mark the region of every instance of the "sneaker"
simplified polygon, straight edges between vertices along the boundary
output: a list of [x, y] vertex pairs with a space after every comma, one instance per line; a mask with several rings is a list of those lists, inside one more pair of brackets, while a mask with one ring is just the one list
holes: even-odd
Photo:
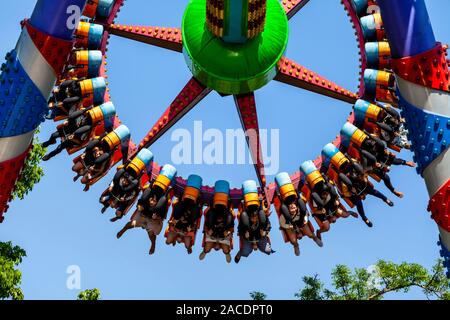
[[206, 255], [206, 254], [203, 250], [199, 256], [199, 259], [201, 260], [205, 260], [204, 259]]
[[232, 259], [230, 254], [226, 254], [226, 259], [227, 263], [231, 263], [231, 261]]
[[296, 246], [294, 246], [294, 251], [296, 256], [300, 256], [300, 250], [298, 245]]
[[372, 228], [373, 227], [373, 223], [368, 219], [364, 220], [364, 221], [369, 228]]
[[192, 248], [188, 248], [187, 251], [189, 255], [192, 254], [193, 250], [192, 252]]
[[103, 215], [106, 211], [108, 207], [104, 207], [101, 209], [101, 212]]
[[389, 199], [388, 199], [385, 201], [387, 205], [388, 204], [390, 207], [394, 207], [394, 203]]
[[240, 254], [237, 254], [234, 259], [235, 263], [238, 264], [240, 262], [241, 256]]

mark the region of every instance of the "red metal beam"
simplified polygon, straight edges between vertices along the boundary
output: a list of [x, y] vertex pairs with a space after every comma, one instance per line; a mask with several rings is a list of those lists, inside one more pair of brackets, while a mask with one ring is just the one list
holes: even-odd
[[241, 120], [242, 126], [246, 134], [247, 141], [253, 160], [258, 179], [263, 190], [266, 185], [266, 180], [260, 138], [256, 103], [254, 93], [248, 93], [250, 94], [236, 95], [234, 97], [237, 109]]
[[354, 104], [358, 98], [358, 94], [352, 92], [334, 83], [290, 59], [283, 57], [278, 64], [279, 72], [275, 79], [276, 80], [300, 88], [336, 99]]
[[282, 5], [285, 11], [288, 18], [289, 20], [309, 2], [309, 0], [283, 0], [282, 3]]
[[145, 26], [135, 26], [127, 25], [111, 24], [104, 27], [110, 34], [129, 39], [160, 47], [178, 52], [182, 52], [182, 34], [180, 28], [151, 27]]
[[206, 96], [211, 92], [211, 89], [207, 88], [194, 78], [191, 79], [156, 123], [141, 142], [138, 149], [147, 148], [150, 146], [166, 132], [188, 112]]

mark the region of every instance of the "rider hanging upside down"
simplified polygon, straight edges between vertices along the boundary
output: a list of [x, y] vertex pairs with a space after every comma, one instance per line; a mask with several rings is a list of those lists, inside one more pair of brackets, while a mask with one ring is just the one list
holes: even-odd
[[231, 263], [231, 252], [233, 244], [234, 220], [235, 219], [229, 195], [230, 189], [229, 183], [226, 181], [217, 181], [215, 185], [215, 191], [212, 205], [208, 207], [205, 212], [204, 237], [203, 250], [198, 259], [203, 260], [208, 253], [213, 249], [217, 250], [222, 250], [226, 257], [226, 262]]
[[396, 190], [392, 184], [390, 177], [388, 174], [392, 165], [402, 165], [411, 167], [415, 167], [415, 164], [412, 162], [408, 162], [405, 160], [396, 157], [395, 154], [384, 148], [384, 152], [376, 155], [376, 159], [370, 159], [370, 166], [373, 168], [370, 171], [371, 174], [374, 174], [382, 179], [386, 187], [394, 194], [399, 198], [403, 198], [404, 194]]
[[[342, 190], [345, 190], [343, 196], [349, 198], [351, 202], [355, 204], [357, 208], [359, 214], [364, 221], [369, 227], [373, 226], [372, 222], [367, 218], [365, 214], [363, 205], [362, 200], [366, 195], [370, 195], [380, 199], [391, 207], [395, 204], [382, 193], [374, 188], [373, 184], [368, 180], [368, 173], [363, 173], [361, 169], [359, 170], [352, 170], [345, 175], [339, 175]], [[356, 160], [350, 159], [353, 163]], [[357, 166], [357, 163], [353, 167]]]
[[177, 243], [184, 243], [187, 250], [188, 254], [192, 254], [192, 248], [194, 244], [197, 231], [200, 225], [202, 214], [202, 205], [200, 201], [202, 182], [202, 178], [196, 175], [191, 175], [188, 179], [186, 187], [180, 200], [176, 199], [173, 203], [172, 217], [170, 218], [168, 227], [165, 234], [166, 238], [166, 244], [170, 245], [170, 244], [174, 245]]
[[56, 132], [51, 135], [50, 139], [41, 145], [45, 148], [56, 143], [58, 138], [61, 138], [61, 143], [55, 150], [44, 156], [43, 160], [47, 161], [61, 152], [65, 149], [71, 154], [85, 147], [91, 138], [97, 130], [97, 126], [103, 123], [103, 126], [99, 128], [104, 132], [108, 133], [112, 130], [113, 124], [113, 119], [115, 116], [115, 110], [114, 105], [110, 102], [109, 102], [97, 107], [90, 107], [72, 112], [67, 120], [63, 124], [58, 126]]
[[109, 134], [96, 138], [89, 142], [83, 154], [74, 160], [75, 163], [72, 169], [78, 175], [74, 177], [74, 181], [77, 181], [79, 177], [82, 177], [81, 183], [85, 185], [85, 191], [88, 191], [90, 186], [96, 182], [107, 173], [111, 166], [114, 157], [120, 146], [123, 160], [125, 162], [128, 155], [128, 149], [130, 133], [127, 127], [123, 125], [121, 125]]
[[147, 149], [142, 149], [132, 161], [124, 166], [119, 166], [116, 174], [108, 189], [104, 191], [99, 201], [104, 205], [101, 211], [103, 214], [107, 209], [109, 207], [116, 209], [116, 216], [110, 220], [111, 222], [115, 222], [123, 217], [128, 211], [138, 197], [140, 190], [140, 183], [142, 175], [148, 173], [150, 165], [153, 159], [153, 154]]
[[268, 255], [275, 252], [272, 249], [269, 234], [271, 227], [268, 215], [268, 211], [260, 200], [256, 183], [255, 181], [246, 181], [243, 185], [244, 199], [239, 209], [240, 213], [239, 217], [238, 234], [240, 238], [240, 249], [234, 259], [236, 263], [239, 263], [241, 257], [247, 257], [255, 250], [259, 250]]
[[71, 97], [65, 98], [62, 102], [55, 104], [50, 103], [49, 107], [50, 111], [48, 115], [47, 114], [47, 119], [49, 119], [57, 121], [69, 118], [74, 112], [80, 111], [83, 107], [83, 102], [80, 96]]
[[320, 172], [312, 161], [306, 161], [301, 165], [300, 170], [303, 173], [304, 177], [299, 186], [299, 190], [302, 190], [312, 211], [312, 215], [314, 218], [320, 229], [316, 232], [317, 237], [322, 240], [321, 234], [329, 231], [331, 223], [335, 223], [338, 217], [347, 218], [350, 214], [355, 217], [358, 216], [354, 213], [349, 213], [341, 203], [335, 188]]
[[277, 194], [273, 201], [279, 218], [280, 228], [283, 233], [285, 242], [290, 242], [294, 248], [295, 255], [299, 256], [300, 252], [298, 240], [306, 236], [315, 241], [318, 246], [322, 248], [323, 244], [322, 241], [315, 235], [314, 228], [309, 219], [309, 214], [306, 205], [306, 199], [300, 192], [300, 196], [295, 189], [288, 174], [286, 173], [281, 173], [276, 176]]
[[125, 232], [134, 228], [141, 228], [146, 230], [148, 234], [151, 243], [151, 247], [149, 251], [150, 255], [154, 254], [156, 246], [156, 238], [162, 232], [163, 222], [167, 216], [173, 194], [173, 190], [171, 187], [172, 181], [176, 174], [176, 169], [169, 165], [165, 165], [158, 176], [153, 183], [145, 187], [142, 197], [139, 199], [137, 209], [128, 223], [118, 232], [117, 237], [118, 239], [122, 237]]
[[387, 143], [390, 148], [394, 148], [394, 150], [399, 151], [403, 148], [409, 149], [410, 147], [407, 141], [406, 133], [404, 129], [403, 124], [405, 121], [395, 109], [390, 105], [378, 103], [374, 104], [368, 102], [360, 99], [356, 102], [354, 107], [355, 113], [355, 123], [360, 129], [367, 130], [370, 134], [375, 134], [380, 137], [380, 139]]
[[57, 131], [52, 134], [48, 141], [42, 143], [42, 147], [46, 148], [57, 143], [57, 139], [60, 138], [61, 142], [56, 149], [52, 151], [43, 157], [43, 161], [47, 161], [60, 153], [65, 149], [69, 149], [78, 147], [82, 145], [84, 141], [89, 138], [93, 128], [93, 125], [88, 115], [88, 111], [93, 107], [73, 112], [65, 122], [57, 127]]

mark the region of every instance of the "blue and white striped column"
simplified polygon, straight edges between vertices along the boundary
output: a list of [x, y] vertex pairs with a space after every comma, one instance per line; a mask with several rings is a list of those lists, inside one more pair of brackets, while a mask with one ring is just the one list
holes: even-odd
[[[3, 213], [7, 210], [7, 204], [30, 148], [35, 130], [43, 120], [48, 110], [47, 102], [58, 76], [61, 72], [61, 58], [66, 61], [69, 53], [54, 45], [60, 43], [67, 49], [71, 45], [72, 39], [87, 0], [38, 0], [31, 18], [24, 27], [15, 49], [6, 55], [6, 61], [2, 66], [0, 78], [0, 221]], [[44, 39], [47, 40], [38, 47], [35, 43], [36, 39]], [[60, 56], [67, 53], [67, 57]], [[32, 35], [28, 30], [33, 30]]]
[[[418, 171], [425, 180], [431, 200], [429, 209], [433, 212], [433, 217], [439, 225], [441, 252], [446, 261], [446, 265], [449, 270], [448, 276], [450, 277], [450, 217], [450, 152], [449, 148], [450, 140], [450, 94], [447, 89], [449, 83], [441, 83], [443, 90], [439, 90], [433, 86], [429, 78], [436, 76], [440, 78], [442, 67], [434, 62], [435, 66], [417, 76], [416, 82], [407, 81], [404, 76], [397, 74], [397, 86], [404, 118], [406, 118], [416, 162], [418, 163]], [[429, 53], [439, 45], [436, 41], [430, 21], [424, 0], [403, 0], [399, 1], [385, 0], [378, 0], [384, 24], [390, 44], [393, 59], [401, 59], [403, 66], [410, 67], [412, 71], [418, 68], [417, 57], [421, 57], [422, 61], [431, 60], [440, 61], [436, 58], [431, 58]], [[424, 82], [430, 84], [425, 86]]]

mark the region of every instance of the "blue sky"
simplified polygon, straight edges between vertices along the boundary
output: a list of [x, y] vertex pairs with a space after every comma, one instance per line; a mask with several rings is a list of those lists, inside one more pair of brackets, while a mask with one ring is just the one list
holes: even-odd
[[[4, 224], [0, 225], [0, 241], [12, 241], [26, 249], [29, 254], [21, 266], [25, 297], [29, 299], [74, 299], [79, 291], [66, 289], [67, 266], [78, 265], [81, 269], [81, 289], [98, 287], [104, 299], [247, 299], [250, 291], [261, 290], [274, 299], [291, 299], [301, 285], [301, 276], [317, 273], [329, 285], [331, 269], [337, 264], [346, 264], [352, 267], [367, 267], [379, 259], [414, 262], [430, 267], [438, 257], [437, 228], [426, 209], [428, 201], [425, 185], [412, 168], [395, 168], [391, 176], [395, 186], [407, 195], [401, 200], [395, 199], [396, 206], [391, 209], [373, 198], [366, 201], [367, 213], [374, 223], [374, 229], [369, 229], [360, 221], [350, 219], [338, 222], [324, 238], [325, 246], [321, 249], [308, 239], [301, 241], [302, 257], [295, 257], [291, 246], [283, 244], [274, 213], [272, 238], [275, 255], [268, 257], [255, 253], [237, 265], [227, 265], [222, 254], [212, 253], [203, 263], [197, 259], [202, 246], [198, 240], [193, 255], [188, 256], [182, 247], [167, 247], [159, 237], [156, 255], [151, 257], [147, 255], [149, 245], [146, 233], [140, 229], [129, 232], [119, 241], [114, 236], [125, 221], [114, 224], [109, 223], [110, 212], [101, 216], [98, 197], [110, 180], [111, 174], [86, 193], [82, 192], [82, 187], [72, 182], [71, 160], [65, 153], [44, 165], [46, 174], [42, 181], [26, 199], [12, 203]], [[140, 140], [170, 103], [191, 76], [182, 55], [112, 36], [108, 53], [108, 73], [112, 99], [122, 120], [130, 129], [135, 140]], [[280, 170], [294, 172], [302, 162], [316, 157], [323, 146], [334, 138], [351, 110], [350, 105], [272, 81], [256, 93], [261, 129], [280, 129]], [[357, 47], [353, 31], [339, 0], [318, 1], [314, 0], [290, 21], [290, 41], [286, 55], [347, 88], [356, 90], [358, 82]], [[128, 1], [119, 16], [118, 23], [154, 26], [179, 27], [187, 0], [179, 1]], [[205, 129], [216, 128], [222, 131], [240, 128], [240, 123], [231, 97], [223, 98], [213, 92], [171, 130], [182, 128], [193, 130], [193, 121], [202, 121]], [[256, 178], [251, 165], [183, 165], [177, 167], [179, 174], [186, 176], [192, 173], [200, 174], [209, 185], [219, 179], [226, 179], [234, 186], [239, 186], [244, 180]], [[2, 33], [0, 52], [5, 53], [14, 47], [20, 32], [20, 20], [31, 15], [35, 1], [23, 0], [10, 3], [8, 10], [0, 11], [0, 26]], [[448, 21], [450, 2], [442, 0], [428, 0], [427, 4], [437, 39], [449, 44]], [[175, 143], [170, 138], [172, 130], [151, 148], [158, 163], [169, 163], [171, 151]], [[41, 140], [46, 139], [55, 128], [51, 122], [42, 125]], [[414, 299], [422, 297], [419, 292], [414, 291], [406, 297]], [[401, 156], [409, 161], [411, 154], [404, 151]]]

